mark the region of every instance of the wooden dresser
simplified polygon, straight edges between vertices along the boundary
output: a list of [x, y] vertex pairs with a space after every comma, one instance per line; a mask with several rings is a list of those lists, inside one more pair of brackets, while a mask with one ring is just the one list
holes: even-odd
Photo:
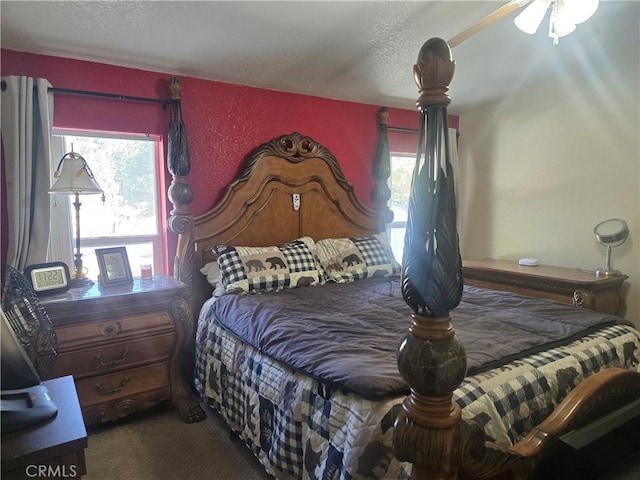
[[84, 419], [87, 425], [114, 420], [140, 410], [146, 409], [168, 399], [178, 407], [183, 418], [188, 422], [201, 420], [204, 414], [196, 402], [191, 398], [192, 390], [181, 374], [181, 351], [186, 331], [193, 322], [191, 312], [183, 297], [185, 285], [168, 276], [157, 275], [148, 281], [135, 278], [133, 284], [117, 285], [105, 288], [96, 283], [89, 288], [72, 289], [62, 294], [40, 298], [52, 321], [59, 340], [58, 357], [49, 378], [73, 374]]
[[529, 296], [546, 298], [610, 314], [623, 315], [625, 310], [625, 302], [621, 290], [621, 286], [628, 277], [624, 275], [606, 278], [597, 276], [593, 273], [577, 269], [542, 265], [534, 266], [520, 266], [517, 262], [493, 259], [463, 260], [463, 275], [465, 284], [497, 290], [505, 290]]

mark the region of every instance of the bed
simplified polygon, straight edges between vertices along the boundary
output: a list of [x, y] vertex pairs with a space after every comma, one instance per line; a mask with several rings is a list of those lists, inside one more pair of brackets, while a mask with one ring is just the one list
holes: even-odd
[[[382, 233], [389, 220], [387, 179], [389, 172], [385, 111], [381, 111], [375, 172], [374, 208], [366, 207], [357, 197], [330, 150], [301, 133], [285, 134], [259, 146], [247, 156], [244, 169], [212, 210], [195, 218], [188, 212], [192, 194], [186, 178], [189, 168], [186, 148], [170, 149], [185, 140], [179, 128], [170, 146], [168, 167], [174, 178], [168, 194], [174, 206], [169, 225], [179, 235], [174, 274], [188, 285], [189, 303], [198, 321], [185, 326], [185, 337], [196, 339], [183, 346], [184, 375], [193, 375], [197, 396], [218, 411], [274, 478], [405, 479], [523, 477], [541, 470], [558, 436], [640, 399], [640, 336], [634, 327], [622, 319], [551, 302], [463, 285], [455, 224], [455, 199], [446, 150], [446, 90], [454, 71], [448, 46], [441, 39], [431, 39], [422, 48], [413, 73], [420, 89], [421, 147], [429, 167], [414, 176], [404, 260], [399, 264], [393, 257]], [[493, 339], [496, 331], [506, 331], [511, 342]], [[174, 113], [179, 126], [179, 91], [174, 96]], [[194, 405], [191, 420], [203, 418]]]

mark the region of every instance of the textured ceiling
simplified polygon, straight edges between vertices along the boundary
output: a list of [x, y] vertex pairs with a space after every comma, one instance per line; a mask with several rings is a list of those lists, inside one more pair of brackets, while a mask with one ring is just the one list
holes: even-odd
[[[429, 38], [437, 36], [448, 40], [506, 2], [502, 1], [266, 1], [163, 1], [65, 1], [3, 1], [1, 5], [1, 46], [14, 50], [80, 59], [278, 90], [378, 105], [413, 108], [418, 95], [412, 71], [420, 47]], [[607, 57], [639, 48], [640, 2], [603, 0], [595, 16], [555, 47], [546, 35], [546, 23], [532, 37], [517, 30], [512, 21], [515, 13], [490, 26], [452, 50], [457, 72], [450, 88], [452, 113], [459, 113], [512, 92], [523, 86], [543, 80], [579, 63], [584, 68], [599, 68]]]

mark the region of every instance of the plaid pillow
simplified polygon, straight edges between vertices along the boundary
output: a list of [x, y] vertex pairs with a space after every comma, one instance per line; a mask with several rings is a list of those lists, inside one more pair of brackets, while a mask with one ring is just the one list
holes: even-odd
[[320, 261], [323, 275], [326, 279], [339, 283], [349, 283], [362, 278], [395, 276], [400, 274], [401, 268], [395, 259], [384, 233], [379, 233], [372, 236], [355, 238], [341, 238], [320, 240], [316, 243], [316, 247]]
[[320, 284], [320, 277], [314, 240], [309, 237], [304, 237], [280, 246], [260, 247], [248, 247], [221, 245], [214, 246], [213, 250], [217, 258], [223, 284], [227, 293], [253, 293], [279, 290]]

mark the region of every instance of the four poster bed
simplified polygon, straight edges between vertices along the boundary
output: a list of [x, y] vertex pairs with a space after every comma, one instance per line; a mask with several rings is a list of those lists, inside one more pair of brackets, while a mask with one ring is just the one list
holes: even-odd
[[[418, 105], [422, 111], [420, 148], [427, 161], [414, 175], [403, 266], [394, 260], [383, 234], [385, 223], [391, 220], [387, 206], [389, 166], [385, 111], [381, 111], [375, 166], [374, 209], [366, 207], [356, 196], [331, 151], [301, 133], [285, 134], [258, 147], [248, 156], [242, 173], [228, 188], [222, 200], [208, 212], [195, 218], [189, 212], [192, 193], [186, 179], [190, 166], [179, 111], [179, 86], [174, 95], [174, 150], [170, 150], [168, 166], [174, 178], [169, 194], [174, 205], [169, 227], [179, 235], [174, 275], [188, 285], [189, 300], [198, 323], [185, 326], [196, 344], [184, 346], [185, 376], [195, 371], [195, 387], [200, 398], [219, 412], [275, 479], [355, 478], [386, 479], [523, 477], [532, 472], [544, 475], [545, 461], [560, 434], [640, 399], [640, 335], [634, 327], [618, 318], [549, 301], [463, 286], [455, 225], [455, 200], [447, 153], [447, 86], [454, 72], [448, 45], [438, 38], [425, 43], [414, 69], [421, 95]], [[204, 418], [194, 403], [186, 410], [190, 421]]]

